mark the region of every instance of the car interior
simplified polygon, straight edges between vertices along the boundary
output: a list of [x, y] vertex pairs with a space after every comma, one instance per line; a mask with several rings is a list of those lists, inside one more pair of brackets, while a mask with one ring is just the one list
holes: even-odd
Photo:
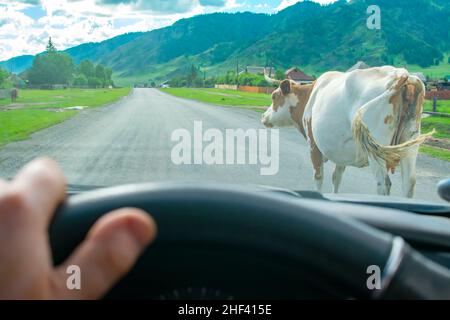
[[[208, 183], [155, 183], [123, 186], [101, 189], [84, 193], [74, 192], [58, 210], [50, 229], [50, 238], [56, 264], [63, 261], [83, 239], [92, 224], [103, 214], [117, 208], [134, 206], [150, 212], [155, 219], [159, 230], [156, 242], [145, 252], [131, 272], [108, 294], [107, 299], [153, 299], [157, 300], [222, 299], [450, 299], [450, 206], [424, 203], [416, 206], [410, 201], [390, 201], [388, 205], [375, 200], [362, 202], [330, 199], [310, 191], [300, 192], [261, 186], [242, 186]], [[372, 290], [367, 285], [367, 266], [378, 266], [382, 272], [380, 289]], [[450, 200], [450, 180], [444, 180], [439, 185], [438, 190], [443, 199]]]

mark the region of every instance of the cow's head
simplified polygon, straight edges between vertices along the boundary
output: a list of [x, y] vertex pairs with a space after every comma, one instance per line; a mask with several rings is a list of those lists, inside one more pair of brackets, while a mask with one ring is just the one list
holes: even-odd
[[285, 127], [294, 125], [294, 121], [291, 115], [291, 108], [295, 108], [298, 104], [299, 100], [297, 96], [294, 92], [293, 87], [296, 85], [289, 80], [283, 80], [278, 89], [275, 90], [272, 95], [272, 104], [262, 116], [262, 123], [267, 127]]
[[315, 85], [315, 83], [304, 85], [298, 85], [288, 79], [281, 82], [280, 86], [272, 95], [272, 104], [262, 116], [262, 123], [267, 127], [284, 127], [294, 125], [306, 138], [306, 134], [303, 125], [303, 117], [306, 106], [310, 98]]

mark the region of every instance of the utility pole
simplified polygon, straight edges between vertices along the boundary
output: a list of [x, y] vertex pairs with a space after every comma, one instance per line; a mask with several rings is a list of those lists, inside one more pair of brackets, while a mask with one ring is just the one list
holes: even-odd
[[204, 67], [203, 72], [203, 87], [206, 87], [206, 71]]
[[236, 70], [236, 82], [238, 89], [239, 87], [239, 59], [237, 59]]

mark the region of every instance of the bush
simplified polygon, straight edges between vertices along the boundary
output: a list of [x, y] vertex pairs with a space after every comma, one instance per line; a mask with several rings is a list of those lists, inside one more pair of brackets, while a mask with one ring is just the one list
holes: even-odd
[[94, 77], [88, 79], [88, 83], [89, 87], [93, 88], [97, 88], [103, 86], [103, 82], [98, 78]]
[[239, 81], [240, 85], [251, 86], [260, 86], [264, 87], [269, 86], [269, 83], [266, 81], [264, 76], [260, 74], [256, 74], [244, 73], [239, 76]]
[[88, 80], [84, 74], [76, 76], [73, 82], [74, 85], [77, 86], [84, 86], [88, 85]]
[[4, 88], [6, 86], [8, 77], [9, 77], [9, 73], [5, 70], [1, 68], [0, 69], [0, 88]]

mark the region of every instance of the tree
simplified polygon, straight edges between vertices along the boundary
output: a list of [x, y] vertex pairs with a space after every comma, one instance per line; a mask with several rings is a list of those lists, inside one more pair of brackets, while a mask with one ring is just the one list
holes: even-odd
[[34, 59], [33, 64], [28, 74], [30, 83], [36, 85], [42, 85], [69, 84], [73, 76], [74, 66], [72, 58], [68, 55], [64, 53], [60, 53], [56, 52], [47, 52], [38, 56]]
[[108, 85], [114, 85], [112, 78], [113, 72], [114, 71], [110, 68], [105, 68], [105, 73], [107, 84]]
[[46, 48], [46, 52], [48, 53], [52, 53], [57, 52], [56, 48], [53, 43], [51, 37], [50, 37]]
[[89, 60], [85, 60], [80, 63], [80, 73], [84, 75], [87, 79], [88, 78], [95, 76], [95, 68], [93, 63]]
[[103, 82], [99, 79], [95, 77], [88, 79], [88, 83], [89, 87], [94, 88], [98, 88], [102, 86], [103, 86]]
[[0, 88], [4, 87], [6, 84], [7, 80], [9, 77], [9, 73], [5, 70], [1, 68], [0, 69]]
[[95, 77], [99, 79], [102, 83], [104, 85], [106, 85], [106, 78], [105, 67], [103, 65], [99, 64], [95, 67]]
[[[101, 64], [94, 65], [93, 61], [85, 60], [80, 63], [80, 65], [78, 69], [78, 73], [84, 77], [85, 77], [87, 84], [91, 87], [104, 87], [109, 86], [114, 84], [112, 80], [112, 76], [113, 72], [111, 68], [108, 68]], [[82, 81], [81, 78], [77, 80]]]
[[285, 79], [285, 75], [282, 70], [277, 70], [275, 76], [276, 79], [279, 80], [283, 80]]
[[88, 80], [86, 76], [84, 74], [80, 74], [74, 78], [73, 84], [76, 86], [86, 86], [88, 84]]
[[189, 87], [190, 86], [195, 86], [195, 80], [196, 80], [198, 75], [198, 71], [196, 67], [193, 65], [192, 64], [187, 78]]

